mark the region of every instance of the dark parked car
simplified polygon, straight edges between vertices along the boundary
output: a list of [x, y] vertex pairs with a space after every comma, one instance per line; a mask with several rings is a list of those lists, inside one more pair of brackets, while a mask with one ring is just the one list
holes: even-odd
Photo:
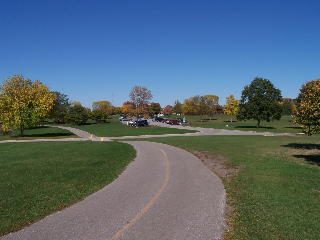
[[147, 120], [138, 120], [137, 122], [137, 126], [148, 126], [149, 125]]
[[147, 120], [137, 120], [135, 121], [129, 122], [129, 124], [127, 125], [131, 126], [140, 127], [147, 126], [149, 125]]
[[160, 117], [154, 117], [154, 121], [157, 122], [162, 122], [164, 119]]

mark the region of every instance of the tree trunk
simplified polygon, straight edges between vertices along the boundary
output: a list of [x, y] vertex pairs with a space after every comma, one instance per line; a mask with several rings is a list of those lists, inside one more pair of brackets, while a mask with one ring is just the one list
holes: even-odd
[[23, 136], [24, 134], [24, 128], [22, 124], [20, 127], [20, 136]]
[[311, 127], [312, 126], [308, 125], [308, 134], [307, 132], [308, 136], [309, 136], [313, 135], [311, 133]]
[[260, 127], [261, 120], [260, 119], [256, 120], [258, 121], [257, 124], [257, 128], [261, 128]]

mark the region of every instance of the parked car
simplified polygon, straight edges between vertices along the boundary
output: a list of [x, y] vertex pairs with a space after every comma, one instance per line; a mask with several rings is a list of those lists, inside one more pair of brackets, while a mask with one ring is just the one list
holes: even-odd
[[147, 120], [141, 119], [143, 120], [139, 119], [141, 120], [130, 121], [128, 122], [128, 126], [132, 126], [139, 127], [147, 126], [149, 125]]
[[126, 117], [123, 116], [118, 119], [121, 121], [129, 121], [130, 119]]
[[147, 120], [140, 120], [136, 121], [136, 126], [140, 127], [141, 126], [148, 126], [149, 125]]
[[131, 120], [129, 121], [127, 121], [127, 125], [130, 126], [135, 126], [135, 121]]
[[160, 117], [154, 117], [153, 121], [158, 122], [162, 122], [164, 119]]
[[167, 123], [171, 125], [179, 125], [180, 123], [180, 121], [176, 120], [168, 120], [168, 122]]

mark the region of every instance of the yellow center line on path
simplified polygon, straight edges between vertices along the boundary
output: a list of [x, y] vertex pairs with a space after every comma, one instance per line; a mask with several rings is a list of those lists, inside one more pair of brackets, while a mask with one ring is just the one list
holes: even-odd
[[117, 240], [129, 229], [149, 210], [155, 203], [159, 198], [160, 196], [167, 186], [169, 182], [170, 178], [170, 164], [169, 159], [165, 151], [161, 149], [160, 150], [165, 158], [165, 164], [166, 168], [165, 173], [165, 178], [163, 183], [161, 187], [158, 191], [146, 205], [139, 211], [137, 215], [133, 218], [115, 234], [112, 236], [111, 240]]

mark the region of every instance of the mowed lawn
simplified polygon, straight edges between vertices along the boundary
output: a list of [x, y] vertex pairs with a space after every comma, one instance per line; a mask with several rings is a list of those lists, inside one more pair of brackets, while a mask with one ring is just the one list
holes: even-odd
[[231, 219], [231, 231], [226, 231], [226, 239], [238, 240], [251, 239], [255, 240], [286, 239], [299, 239], [318, 240], [320, 235], [320, 137], [275, 137], [253, 136], [202, 136], [198, 137], [177, 137], [152, 139], [152, 141], [165, 143], [192, 151], [199, 151], [219, 159], [228, 159], [226, 165], [240, 168], [232, 178], [223, 179], [226, 189], [229, 203], [234, 210]]
[[49, 214], [72, 204], [84, 198], [90, 194], [100, 189], [115, 179], [135, 157], [135, 151], [130, 145], [114, 142], [38, 142], [36, 143], [8, 143], [0, 144], [0, 232], [0, 236], [10, 232], [15, 231], [27, 225], [40, 219]]
[[[281, 120], [276, 120], [269, 122], [262, 122], [260, 128], [256, 128], [257, 122], [252, 120], [246, 121], [237, 121], [233, 116], [233, 122], [231, 122], [231, 117], [226, 115], [221, 114], [210, 117], [206, 116], [198, 116], [200, 115], [192, 116], [186, 116], [187, 121], [189, 121], [191, 126], [198, 127], [211, 128], [224, 129], [237, 130], [248, 131], [267, 132], [290, 133], [301, 133], [302, 129], [297, 125], [292, 122], [293, 118], [290, 116], [282, 116]], [[176, 116], [172, 116], [172, 118], [176, 118]]]
[[90, 123], [86, 125], [76, 126], [71, 126], [85, 131], [86, 131], [100, 137], [109, 137], [128, 136], [151, 135], [174, 134], [192, 133], [197, 131], [189, 130], [185, 130], [170, 128], [158, 127], [154, 126], [140, 127], [134, 127], [128, 126], [116, 120], [111, 119], [108, 123]]
[[0, 141], [3, 140], [19, 140], [28, 139], [47, 138], [60, 138], [77, 137], [77, 136], [70, 132], [66, 130], [57, 128], [53, 128], [44, 126], [40, 127], [37, 127], [29, 129], [25, 129], [24, 136], [19, 136], [19, 132], [18, 130], [14, 131], [11, 135], [1, 135], [0, 133]]

